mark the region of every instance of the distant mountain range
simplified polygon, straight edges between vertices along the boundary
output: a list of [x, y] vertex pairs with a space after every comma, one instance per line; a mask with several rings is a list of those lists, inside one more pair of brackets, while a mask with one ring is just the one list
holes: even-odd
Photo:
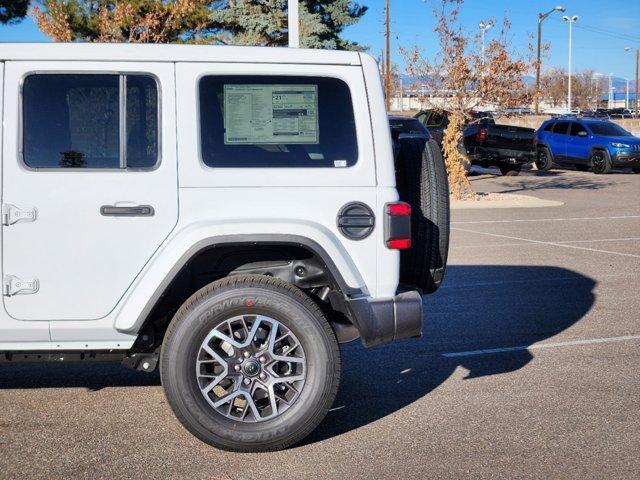
[[[626, 95], [626, 81], [623, 77], [612, 77], [612, 82], [614, 89], [614, 93], [617, 98], [622, 98], [622, 96]], [[399, 76], [405, 87], [415, 84], [418, 80], [417, 77], [414, 77], [404, 74]], [[535, 82], [535, 77], [530, 75], [526, 75], [525, 80], [528, 85], [533, 85]], [[629, 80], [629, 87], [630, 95], [633, 96], [635, 81], [631, 77]], [[603, 74], [603, 75], [606, 81], [606, 76]]]

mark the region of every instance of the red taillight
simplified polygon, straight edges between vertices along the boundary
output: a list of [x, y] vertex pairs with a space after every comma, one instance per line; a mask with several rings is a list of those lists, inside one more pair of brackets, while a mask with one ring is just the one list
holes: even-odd
[[387, 214], [394, 216], [411, 216], [411, 207], [408, 203], [402, 202], [393, 203], [387, 204]]
[[411, 207], [408, 203], [402, 202], [394, 202], [386, 205], [385, 232], [385, 240], [386, 246], [390, 249], [403, 250], [411, 247]]
[[481, 141], [482, 141], [486, 140], [487, 136], [487, 128], [485, 127], [481, 127], [476, 134], [476, 140]]
[[387, 247], [390, 249], [395, 249], [400, 250], [409, 249], [411, 246], [411, 239], [409, 238], [405, 238], [403, 239], [392, 239], [387, 241]]

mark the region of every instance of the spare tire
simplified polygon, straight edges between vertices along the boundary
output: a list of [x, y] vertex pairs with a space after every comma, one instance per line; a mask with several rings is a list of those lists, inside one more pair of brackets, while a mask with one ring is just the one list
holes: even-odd
[[400, 268], [400, 283], [417, 287], [425, 293], [435, 292], [443, 280], [448, 256], [450, 222], [448, 178], [444, 161], [440, 149], [435, 141], [416, 138], [404, 138], [399, 140], [395, 150], [396, 183], [400, 200], [409, 203], [412, 208], [412, 248], [401, 251]]

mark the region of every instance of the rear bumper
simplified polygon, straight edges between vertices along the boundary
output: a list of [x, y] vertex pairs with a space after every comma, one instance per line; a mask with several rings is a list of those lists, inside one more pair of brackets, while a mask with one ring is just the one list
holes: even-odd
[[422, 332], [422, 297], [418, 291], [408, 291], [397, 295], [393, 298], [380, 300], [364, 297], [348, 299], [344, 303], [348, 314], [358, 330], [363, 344], [367, 347], [371, 347], [406, 338], [420, 337]]
[[480, 147], [475, 147], [470, 153], [470, 158], [472, 162], [493, 162], [497, 164], [501, 163], [516, 164], [526, 164], [535, 160], [536, 154], [534, 150], [529, 151], [525, 150], [499, 149]]

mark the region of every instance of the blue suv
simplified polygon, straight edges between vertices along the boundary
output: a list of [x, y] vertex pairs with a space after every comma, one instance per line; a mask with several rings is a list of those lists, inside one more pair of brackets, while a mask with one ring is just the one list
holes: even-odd
[[545, 121], [536, 132], [534, 140], [537, 146], [537, 156], [536, 165], [539, 170], [545, 171], [551, 169], [553, 165], [570, 164], [580, 171], [586, 171], [590, 169], [596, 174], [608, 174], [613, 167], [631, 167], [634, 173], [640, 173], [640, 138], [634, 136], [615, 123], [606, 120], [565, 118], [561, 117]]

